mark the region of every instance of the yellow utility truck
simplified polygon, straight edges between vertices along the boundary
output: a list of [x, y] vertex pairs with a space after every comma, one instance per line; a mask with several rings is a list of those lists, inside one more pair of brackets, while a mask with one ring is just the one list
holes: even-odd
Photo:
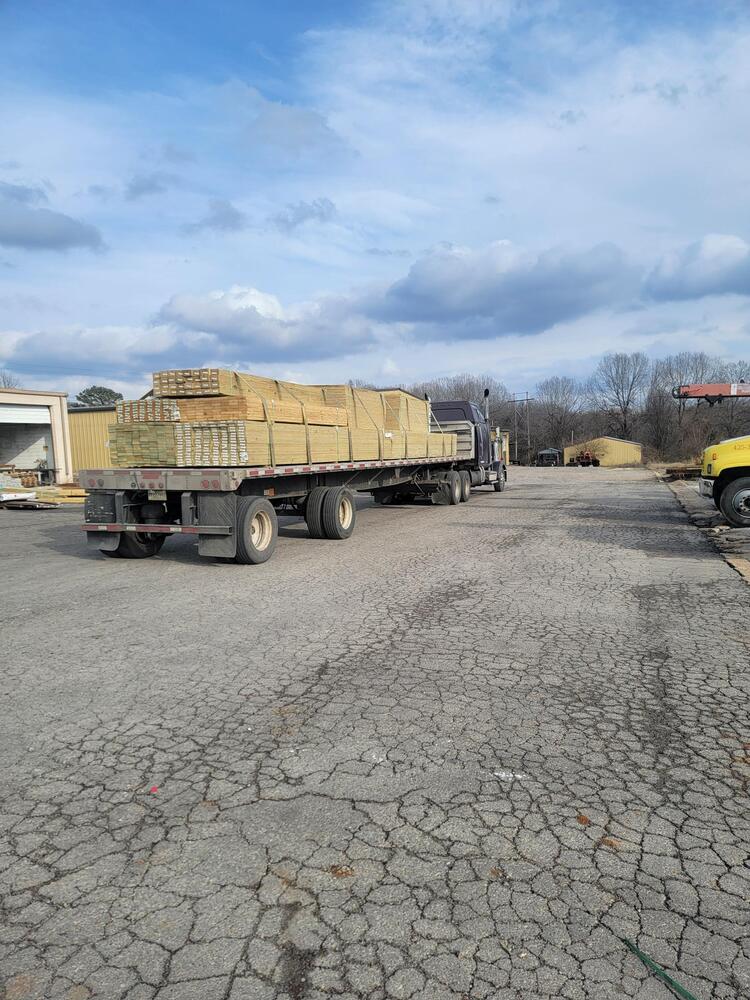
[[[723, 440], [706, 448], [703, 453], [699, 491], [701, 495], [711, 498], [730, 524], [736, 527], [750, 527], [750, 435]], [[750, 397], [750, 383], [724, 384], [707, 383], [677, 386], [672, 392], [676, 399], [703, 399], [712, 405], [725, 399]]]

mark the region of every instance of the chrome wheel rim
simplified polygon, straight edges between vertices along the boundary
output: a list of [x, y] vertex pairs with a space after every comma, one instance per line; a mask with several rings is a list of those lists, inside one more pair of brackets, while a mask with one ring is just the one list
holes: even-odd
[[732, 505], [737, 514], [744, 517], [750, 517], [750, 489], [743, 489], [736, 493], [732, 500]]
[[262, 551], [267, 548], [270, 543], [272, 536], [272, 524], [271, 519], [268, 513], [264, 511], [259, 511], [253, 516], [250, 527], [250, 536], [252, 544], [257, 551]]
[[347, 497], [345, 497], [340, 500], [339, 507], [339, 521], [342, 528], [346, 530], [350, 527], [353, 517], [353, 508], [352, 501]]

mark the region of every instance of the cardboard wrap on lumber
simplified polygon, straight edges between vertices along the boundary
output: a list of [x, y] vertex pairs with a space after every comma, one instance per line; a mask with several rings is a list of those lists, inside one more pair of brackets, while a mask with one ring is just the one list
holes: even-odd
[[406, 432], [406, 458], [414, 458], [425, 457], [428, 455], [427, 446], [428, 432]]

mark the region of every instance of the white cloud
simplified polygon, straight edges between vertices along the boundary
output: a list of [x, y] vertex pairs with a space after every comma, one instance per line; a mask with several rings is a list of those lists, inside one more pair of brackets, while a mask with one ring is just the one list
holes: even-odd
[[[110, 343], [109, 353], [90, 355], [108, 369], [217, 361], [376, 378], [387, 356], [407, 378], [487, 359], [522, 373], [629, 344], [667, 351], [674, 338], [712, 352], [716, 343], [741, 351], [748, 290], [748, 224], [742, 212], [748, 143], [742, 128], [750, 85], [750, 28], [746, 20], [722, 23], [716, 4], [699, 25], [617, 16], [620, 8], [588, 3], [577, 18], [566, 0], [528, 4], [507, 0], [377, 0], [359, 16], [297, 38], [292, 70], [273, 84], [279, 101], [242, 81], [181, 80], [160, 91], [146, 80], [142, 92], [111, 89], [105, 99], [55, 95], [41, 90], [0, 94], [6, 149], [4, 206], [54, 216], [24, 216], [11, 227], [10, 241], [94, 247], [106, 236], [107, 255], [4, 253], [3, 269], [18, 288], [4, 321], [8, 328], [33, 332], [40, 312], [24, 304], [43, 299], [69, 322], [48, 328], [44, 344], [63, 369], [91, 346], [70, 324]], [[148, 317], [158, 315], [162, 352], [148, 355]], [[28, 181], [44, 176], [55, 181], [54, 205], [42, 207], [49, 190]], [[126, 340], [111, 331], [141, 329], [146, 340]], [[184, 241], [184, 230], [212, 237]], [[130, 180], [134, 204], [121, 197]], [[732, 237], [695, 237], [704, 233], [737, 233]]]
[[526, 252], [505, 240], [478, 251], [455, 247], [438, 247], [415, 263], [405, 277], [392, 284], [384, 293], [369, 296], [364, 310], [379, 319], [432, 324], [433, 339], [448, 339], [452, 336], [495, 336], [513, 333], [537, 333], [554, 325], [603, 307], [626, 302], [636, 289], [636, 272], [620, 249], [611, 245], [599, 245], [585, 251], [553, 248], [538, 252]]
[[654, 299], [695, 299], [711, 295], [733, 294], [750, 295], [750, 245], [740, 237], [731, 235], [711, 234], [687, 246], [673, 250], [663, 256], [647, 278], [646, 290]]
[[161, 309], [158, 318], [161, 323], [172, 324], [180, 330], [213, 335], [218, 339], [214, 350], [225, 355], [242, 353], [244, 357], [265, 361], [283, 359], [296, 360], [360, 352], [373, 343], [372, 325], [353, 311], [349, 300], [326, 297], [284, 308], [276, 297], [248, 287], [234, 286], [226, 291], [218, 290], [206, 295], [175, 295]]

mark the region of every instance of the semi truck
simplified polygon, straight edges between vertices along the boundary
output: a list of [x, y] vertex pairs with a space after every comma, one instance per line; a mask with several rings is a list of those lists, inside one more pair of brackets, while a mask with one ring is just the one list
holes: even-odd
[[399, 499], [422, 497], [438, 505], [467, 502], [473, 487], [489, 485], [497, 492], [504, 490], [507, 478], [507, 438], [490, 425], [488, 390], [484, 390], [484, 409], [467, 400], [431, 402], [431, 430], [456, 433], [456, 455], [437, 458], [411, 458], [256, 468], [232, 467], [107, 468], [80, 471], [78, 479], [87, 492], [83, 527], [89, 545], [114, 558], [147, 558], [157, 554], [170, 534], [197, 535], [199, 556], [231, 559], [240, 564], [259, 564], [268, 561], [276, 547], [279, 513], [304, 517], [311, 538], [341, 540], [351, 537], [357, 520], [356, 493], [368, 493], [383, 505]]
[[[708, 446], [702, 453], [701, 473], [698, 483], [699, 493], [711, 500], [733, 527], [750, 527], [750, 436], [746, 435], [723, 440]], [[697, 399], [706, 401], [710, 405], [721, 404], [724, 399], [750, 398], [750, 383], [705, 383], [681, 385], [674, 388], [672, 394], [676, 399]]]

